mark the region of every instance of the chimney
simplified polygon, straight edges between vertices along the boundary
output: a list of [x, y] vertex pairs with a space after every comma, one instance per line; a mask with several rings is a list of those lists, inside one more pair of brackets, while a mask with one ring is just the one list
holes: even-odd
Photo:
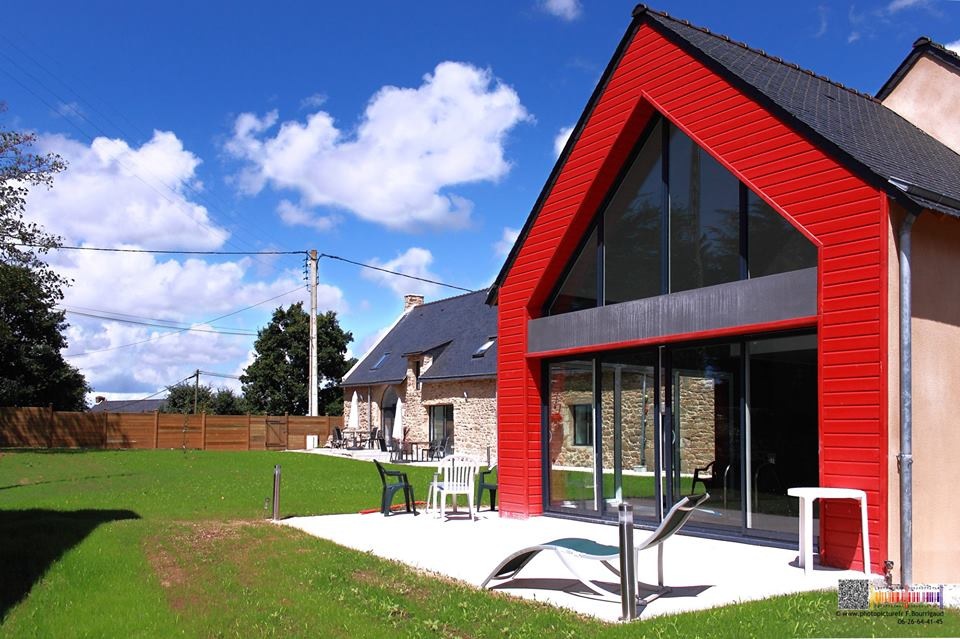
[[98, 404], [99, 404], [106, 400], [106, 397], [104, 396], [96, 396], [95, 399], [95, 403]]
[[411, 309], [424, 303], [424, 295], [408, 294], [404, 296], [404, 313]]

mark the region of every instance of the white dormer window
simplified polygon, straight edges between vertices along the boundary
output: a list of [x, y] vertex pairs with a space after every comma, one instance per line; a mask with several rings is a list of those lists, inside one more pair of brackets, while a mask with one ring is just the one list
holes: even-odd
[[472, 356], [475, 358], [483, 357], [496, 341], [496, 337], [490, 337], [474, 352]]

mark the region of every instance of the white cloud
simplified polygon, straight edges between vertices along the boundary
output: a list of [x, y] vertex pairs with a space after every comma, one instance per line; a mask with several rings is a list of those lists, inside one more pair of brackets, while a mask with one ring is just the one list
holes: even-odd
[[330, 206], [349, 210], [360, 218], [395, 229], [416, 230], [419, 226], [458, 227], [468, 223], [473, 202], [445, 190], [456, 185], [500, 179], [511, 168], [504, 156], [504, 141], [509, 130], [529, 117], [514, 90], [495, 79], [490, 71], [462, 63], [442, 62], [415, 88], [383, 87], [370, 99], [354, 135], [340, 130], [329, 113], [317, 111], [302, 121], [284, 121], [272, 136], [267, 133], [279, 121], [276, 110], [261, 117], [246, 112], [236, 119], [233, 136], [224, 147], [229, 154], [245, 162], [237, 183], [246, 194], [255, 194], [267, 186], [298, 192], [303, 207]]
[[943, 46], [948, 49], [960, 55], [960, 40], [952, 42]]
[[853, 31], [848, 35], [847, 40], [847, 44], [851, 44], [859, 40], [861, 36], [858, 31]]
[[822, 37], [827, 32], [829, 23], [829, 8], [824, 5], [818, 5], [817, 10], [819, 21], [819, 25], [814, 37], [817, 38]]
[[559, 157], [563, 150], [575, 126], [567, 126], [560, 129], [556, 135], [553, 142], [555, 155]]
[[282, 221], [286, 224], [292, 226], [304, 226], [309, 227], [321, 232], [329, 231], [337, 224], [338, 220], [335, 216], [320, 216], [310, 211], [304, 209], [294, 204], [288, 200], [284, 199], [277, 205], [277, 211]]
[[[428, 270], [433, 260], [433, 255], [429, 250], [417, 247], [412, 247], [392, 260], [384, 262], [376, 259], [370, 260], [370, 264], [385, 269], [423, 278], [440, 281], [440, 277]], [[441, 288], [437, 285], [379, 271], [364, 268], [363, 275], [367, 278], [391, 289], [399, 295], [412, 294], [420, 294], [426, 296], [435, 296]]]
[[29, 216], [51, 232], [64, 236], [70, 243], [92, 238], [102, 245], [128, 243], [159, 248], [210, 249], [219, 248], [230, 235], [227, 231], [213, 222], [204, 207], [190, 200], [188, 196], [191, 189], [196, 190], [195, 170], [201, 161], [186, 149], [174, 133], [155, 131], [151, 139], [138, 148], [132, 148], [123, 140], [98, 137], [89, 146], [60, 135], [41, 135], [37, 145], [42, 151], [59, 153], [68, 163], [68, 168], [56, 177], [54, 189], [32, 188], [28, 201]]
[[501, 238], [494, 245], [494, 250], [497, 256], [504, 259], [510, 252], [520, 233], [520, 230], [508, 227], [504, 227]]
[[888, 13], [895, 13], [905, 9], [920, 6], [924, 6], [928, 4], [928, 0], [892, 0], [886, 7]]
[[547, 12], [566, 21], [570, 21], [574, 20], [580, 16], [582, 12], [582, 8], [580, 0], [541, 0], [541, 7]]
[[328, 99], [326, 95], [321, 93], [316, 93], [301, 100], [300, 104], [300, 108], [304, 110], [309, 109], [315, 109], [321, 107]]

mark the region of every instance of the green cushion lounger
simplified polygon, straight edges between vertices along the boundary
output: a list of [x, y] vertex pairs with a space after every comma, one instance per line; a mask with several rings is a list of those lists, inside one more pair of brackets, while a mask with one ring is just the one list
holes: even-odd
[[[608, 569], [619, 577], [621, 571], [612, 564], [619, 562], [619, 547], [600, 544], [588, 539], [578, 538], [563, 538], [523, 549], [513, 553], [500, 563], [482, 583], [480, 588], [485, 588], [491, 580], [501, 581], [514, 578], [535, 556], [544, 551], [551, 551], [555, 553], [567, 569], [585, 586], [602, 597], [609, 598], [615, 596], [609, 591], [601, 588], [590, 579], [580, 574], [571, 558], [599, 561]], [[696, 507], [709, 498], [709, 494], [704, 494], [684, 497], [672, 507], [656, 530], [645, 540], [635, 546], [634, 567], [640, 551], [658, 547], [658, 586], [657, 597], [670, 591], [663, 584], [663, 543], [683, 526]]]

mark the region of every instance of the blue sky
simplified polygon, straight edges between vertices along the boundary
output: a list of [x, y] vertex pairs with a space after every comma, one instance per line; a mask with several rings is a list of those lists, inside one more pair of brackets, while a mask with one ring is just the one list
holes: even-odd
[[[73, 245], [232, 251], [315, 249], [472, 289], [489, 286], [552, 168], [563, 132], [575, 122], [630, 21], [632, 1], [517, 0], [482, 2], [284, 3], [168, 2], [16, 3], [6, 8], [0, 53], [0, 99], [7, 103], [3, 126], [38, 132], [41, 149], [59, 152], [71, 163], [52, 191], [31, 194], [30, 215]], [[884, 2], [662, 2], [653, 6], [864, 91], [876, 92], [921, 35], [960, 48], [960, 3], [952, 0], [888, 0]], [[215, 318], [293, 290], [304, 282], [302, 257], [171, 256], [61, 252], [50, 260], [74, 281], [62, 305], [93, 315], [121, 313], [138, 321], [162, 320], [203, 328], [256, 331], [276, 306], [306, 299], [305, 289], [211, 323]], [[197, 331], [172, 333], [153, 327], [70, 314], [68, 359], [82, 369], [96, 393], [119, 398], [145, 396], [199, 369], [237, 375], [248, 361], [254, 337]], [[320, 307], [338, 311], [342, 326], [353, 332], [352, 354], [361, 354], [401, 310], [404, 292], [421, 292], [431, 301], [458, 291], [381, 275], [336, 261], [320, 261]], [[235, 385], [235, 381], [207, 378], [204, 383]]]

